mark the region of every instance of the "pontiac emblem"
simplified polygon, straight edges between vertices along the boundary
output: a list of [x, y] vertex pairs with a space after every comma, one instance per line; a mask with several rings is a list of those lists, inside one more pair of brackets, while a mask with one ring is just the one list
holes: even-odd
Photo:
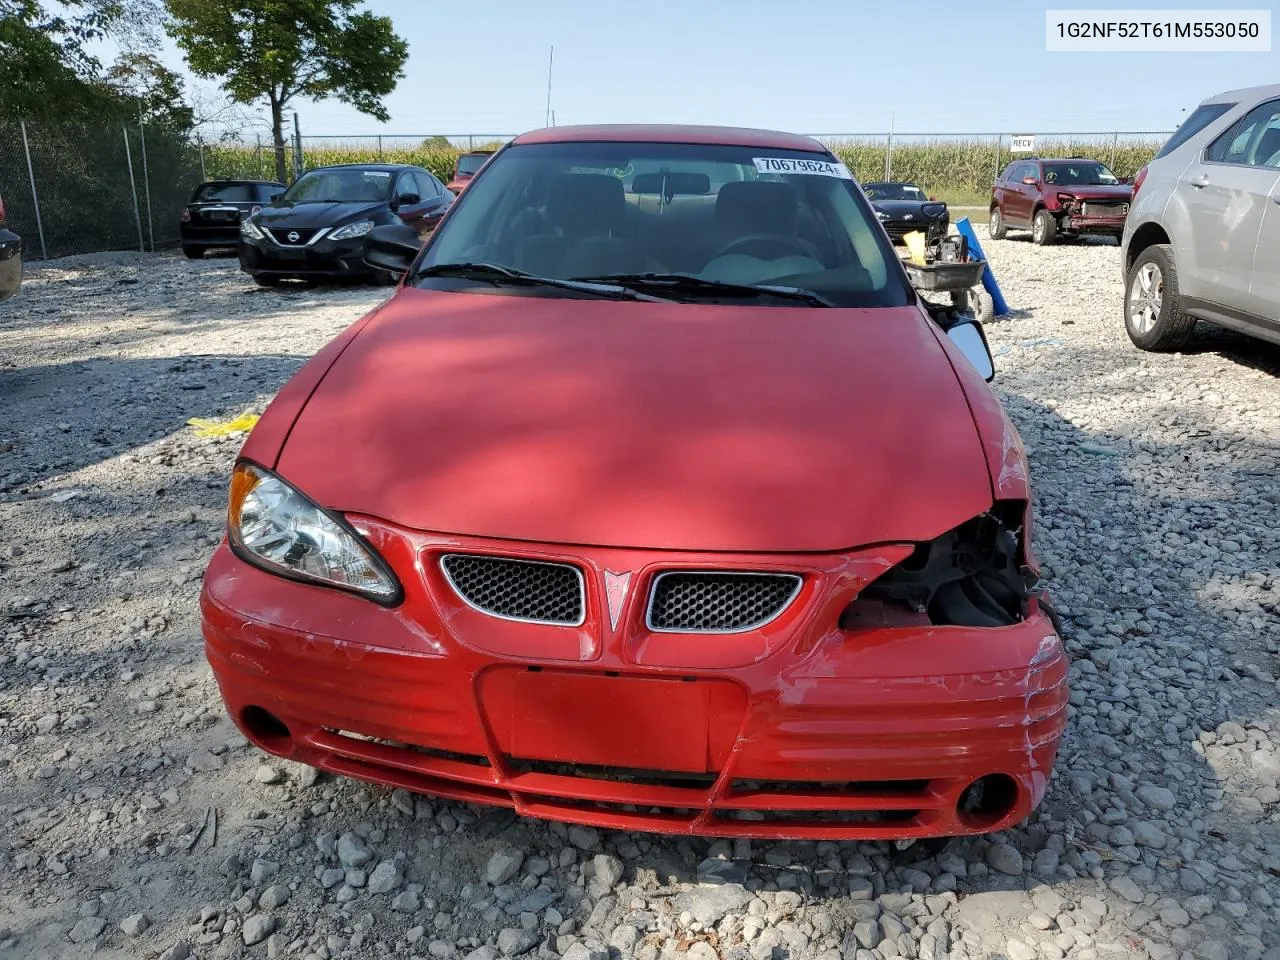
[[606, 570], [604, 575], [611, 628], [616, 631], [619, 618], [625, 603], [627, 592], [632, 572], [618, 573]]
[[299, 241], [300, 237], [299, 233], [296, 231], [292, 231], [287, 235], [287, 239], [291, 242], [295, 243]]

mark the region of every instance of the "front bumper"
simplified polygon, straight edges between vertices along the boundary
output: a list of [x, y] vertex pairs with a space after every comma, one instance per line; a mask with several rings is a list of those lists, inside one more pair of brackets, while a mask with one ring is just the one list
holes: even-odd
[[[248, 738], [263, 749], [328, 771], [427, 794], [512, 808], [526, 815], [620, 829], [759, 838], [906, 838], [968, 834], [1003, 829], [1025, 818], [1043, 797], [1067, 714], [1066, 655], [1048, 619], [1037, 607], [1022, 624], [994, 629], [948, 627], [841, 630], [834, 623], [854, 594], [907, 551], [892, 547], [839, 556], [752, 557], [746, 569], [800, 572], [806, 583], [782, 616], [759, 630], [732, 635], [651, 633], [644, 625], [643, 605], [657, 569], [745, 566], [744, 558], [625, 550], [528, 548], [526, 557], [579, 563], [587, 582], [586, 619], [578, 628], [497, 620], [462, 603], [438, 570], [439, 553], [460, 549], [520, 556], [511, 543], [487, 543], [404, 531], [364, 518], [351, 518], [396, 570], [416, 572], [399, 607], [387, 608], [339, 591], [284, 580], [244, 563], [222, 544], [207, 571], [202, 599], [204, 645], [230, 714]], [[608, 610], [603, 571], [631, 571], [630, 590], [614, 628]], [[959, 810], [962, 794], [982, 777], [996, 800], [976, 812]]]
[[1089, 217], [1067, 214], [1059, 217], [1059, 229], [1064, 232], [1075, 234], [1092, 234], [1109, 235], [1119, 237], [1123, 233], [1126, 217]]
[[907, 233], [918, 231], [926, 232], [926, 239], [930, 240], [946, 235], [949, 225], [949, 215], [940, 218], [928, 220], [921, 219], [903, 220], [881, 220], [886, 231], [895, 243], [900, 242]]
[[337, 241], [321, 239], [310, 245], [284, 246], [269, 240], [251, 240], [241, 235], [239, 241], [239, 257], [242, 270], [248, 274], [287, 277], [361, 277], [374, 275], [375, 271], [363, 259], [365, 236]]

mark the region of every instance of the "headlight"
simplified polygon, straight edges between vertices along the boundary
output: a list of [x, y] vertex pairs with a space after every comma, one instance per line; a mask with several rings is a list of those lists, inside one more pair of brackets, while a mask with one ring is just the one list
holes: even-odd
[[888, 219], [888, 215], [880, 210], [876, 210], [875, 215], [877, 219], [883, 221]]
[[240, 226], [240, 232], [242, 236], [256, 240], [261, 240], [265, 238], [263, 231], [250, 219], [242, 219]]
[[359, 237], [369, 233], [373, 227], [373, 221], [367, 219], [354, 222], [341, 227], [334, 231], [330, 236], [330, 240], [341, 240]]
[[1078, 199], [1073, 195], [1062, 193], [1057, 194], [1057, 199], [1060, 204], [1064, 206], [1069, 206], [1075, 204]]
[[922, 205], [921, 210], [924, 215], [932, 220], [940, 217], [947, 212], [947, 208], [945, 204], [941, 203], [930, 203]]
[[327, 513], [270, 471], [242, 462], [233, 471], [228, 517], [229, 540], [235, 553], [246, 561], [272, 573], [351, 591], [387, 605], [398, 602], [402, 591], [396, 578], [371, 548], [339, 518]]

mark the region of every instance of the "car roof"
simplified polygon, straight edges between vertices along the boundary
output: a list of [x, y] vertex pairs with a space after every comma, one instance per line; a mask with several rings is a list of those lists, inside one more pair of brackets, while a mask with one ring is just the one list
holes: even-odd
[[408, 164], [384, 163], [370, 162], [372, 163], [356, 163], [330, 164], [316, 167], [304, 172], [309, 173], [324, 170], [350, 168], [383, 171], [396, 171], [410, 169], [421, 169], [420, 165]]
[[284, 186], [280, 181], [252, 179], [230, 178], [214, 178], [202, 182], [200, 186], [217, 184], [234, 185], [239, 185], [260, 184]]
[[543, 128], [522, 134], [512, 142], [517, 145], [545, 143], [593, 142], [681, 143], [715, 145], [729, 145], [828, 153], [822, 144], [810, 137], [762, 129], [713, 126], [658, 124], [600, 124]]
[[865, 181], [862, 186], [893, 186], [897, 185], [906, 186], [919, 186], [913, 181]]
[[1221, 103], [1236, 103], [1248, 100], [1261, 100], [1280, 97], [1280, 84], [1267, 85], [1228, 91], [1211, 96], [1201, 101], [1202, 105]]

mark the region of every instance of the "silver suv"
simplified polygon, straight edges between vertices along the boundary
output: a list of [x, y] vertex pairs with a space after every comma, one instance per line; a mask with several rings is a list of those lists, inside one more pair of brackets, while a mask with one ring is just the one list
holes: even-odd
[[1122, 238], [1122, 259], [1126, 285], [1124, 313], [1126, 329], [1133, 343], [1144, 350], [1176, 350], [1186, 343], [1198, 318], [1280, 344], [1280, 84], [1223, 93], [1203, 101], [1135, 178], [1135, 192]]

